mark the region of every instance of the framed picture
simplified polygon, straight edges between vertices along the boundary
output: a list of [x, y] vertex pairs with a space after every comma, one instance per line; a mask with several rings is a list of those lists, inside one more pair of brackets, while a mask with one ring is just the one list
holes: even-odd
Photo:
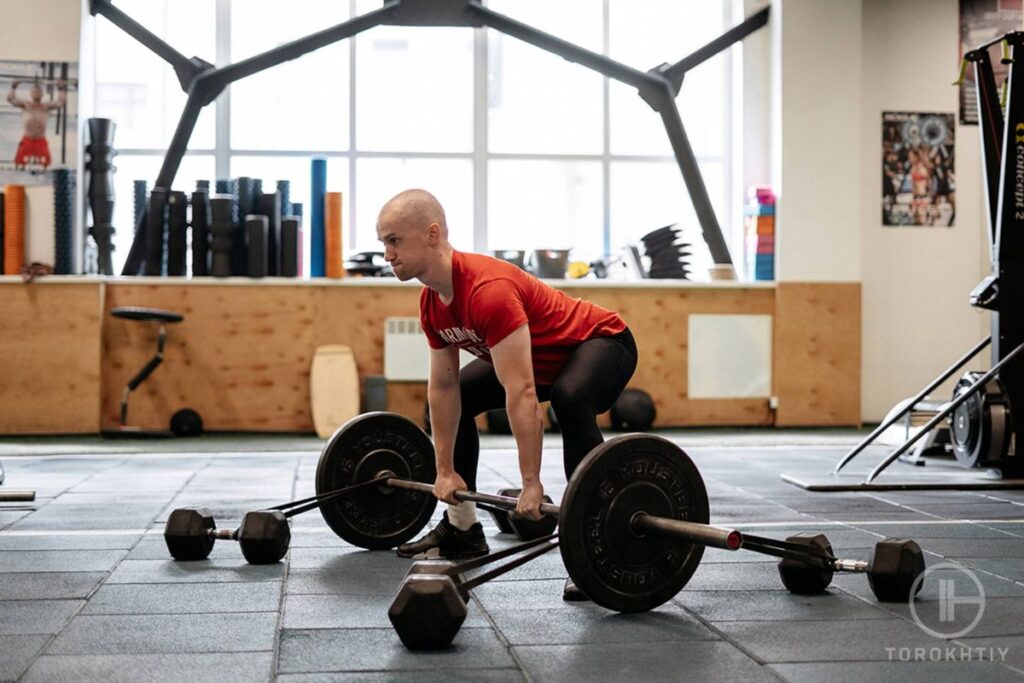
[[955, 126], [953, 113], [928, 113], [882, 112], [882, 221], [884, 226], [953, 226], [956, 212], [955, 195], [956, 187], [954, 145]]

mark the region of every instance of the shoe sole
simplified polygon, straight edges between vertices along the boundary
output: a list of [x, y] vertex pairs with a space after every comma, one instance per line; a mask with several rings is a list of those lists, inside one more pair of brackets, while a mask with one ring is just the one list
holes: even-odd
[[396, 555], [403, 558], [416, 560], [431, 559], [445, 559], [455, 561], [473, 559], [484, 556], [490, 552], [489, 550], [448, 554], [442, 554], [437, 547], [418, 553], [403, 553], [396, 550]]

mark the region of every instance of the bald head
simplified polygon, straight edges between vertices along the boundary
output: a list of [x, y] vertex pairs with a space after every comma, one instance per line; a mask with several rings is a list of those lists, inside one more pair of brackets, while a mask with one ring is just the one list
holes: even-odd
[[399, 193], [385, 203], [378, 216], [378, 231], [387, 226], [401, 225], [410, 228], [426, 229], [433, 224], [437, 224], [443, 237], [447, 240], [447, 226], [444, 210], [436, 198], [430, 193], [421, 189], [410, 189]]
[[377, 224], [378, 239], [385, 245], [385, 261], [391, 264], [396, 276], [403, 280], [418, 278], [425, 282], [434, 281], [450, 264], [452, 248], [448, 240], [448, 232], [444, 211], [437, 199], [430, 193], [420, 189], [411, 189], [402, 192], [392, 198], [384, 205], [379, 214]]

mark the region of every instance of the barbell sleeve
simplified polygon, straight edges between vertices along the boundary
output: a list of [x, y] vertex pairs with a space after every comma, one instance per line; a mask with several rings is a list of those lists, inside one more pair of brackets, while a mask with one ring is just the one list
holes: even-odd
[[31, 502], [35, 500], [36, 494], [34, 490], [0, 490], [0, 502]]
[[732, 551], [739, 550], [743, 545], [743, 535], [738, 530], [720, 528], [704, 524], [679, 520], [656, 516], [645, 513], [638, 513], [631, 522], [632, 529], [636, 532], [668, 536], [685, 539], [698, 544]]
[[236, 540], [236, 529], [210, 529], [208, 534], [211, 538], [225, 540]]
[[849, 572], [867, 572], [869, 568], [869, 562], [858, 560], [851, 560], [837, 559], [832, 563], [834, 571]]

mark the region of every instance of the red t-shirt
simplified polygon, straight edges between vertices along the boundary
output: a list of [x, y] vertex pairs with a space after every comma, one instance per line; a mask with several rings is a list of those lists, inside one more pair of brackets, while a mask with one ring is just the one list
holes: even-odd
[[448, 305], [443, 304], [437, 292], [427, 287], [421, 291], [420, 318], [430, 346], [439, 349], [454, 345], [492, 363], [490, 349], [525, 323], [529, 325], [535, 380], [538, 385], [553, 385], [572, 351], [581, 343], [592, 338], [618, 334], [627, 328], [619, 314], [585, 300], [571, 297], [553, 288], [510, 263], [484, 255], [452, 251], [453, 301]]

